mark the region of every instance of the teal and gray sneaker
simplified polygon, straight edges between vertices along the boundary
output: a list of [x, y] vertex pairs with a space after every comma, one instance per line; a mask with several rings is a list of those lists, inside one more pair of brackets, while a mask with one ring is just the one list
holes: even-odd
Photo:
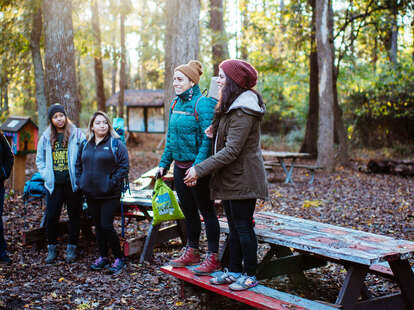
[[101, 257], [101, 256], [95, 260], [95, 262], [89, 267], [93, 270], [97, 270], [95, 271], [101, 270], [105, 268], [109, 267], [110, 263], [108, 258], [106, 257]]
[[113, 273], [111, 274], [116, 275], [120, 273], [125, 265], [125, 264], [124, 260], [120, 258], [116, 258], [113, 264], [112, 265], [109, 269], [110, 273]]

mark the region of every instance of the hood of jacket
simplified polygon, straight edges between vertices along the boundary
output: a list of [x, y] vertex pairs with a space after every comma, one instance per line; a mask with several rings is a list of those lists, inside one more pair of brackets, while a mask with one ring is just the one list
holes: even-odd
[[232, 110], [237, 109], [241, 109], [246, 113], [254, 115], [260, 117], [262, 117], [266, 111], [265, 106], [261, 107], [259, 105], [259, 99], [257, 95], [253, 91], [249, 90], [248, 90], [240, 94], [234, 101], [230, 106], [227, 112], [225, 113], [229, 113]]

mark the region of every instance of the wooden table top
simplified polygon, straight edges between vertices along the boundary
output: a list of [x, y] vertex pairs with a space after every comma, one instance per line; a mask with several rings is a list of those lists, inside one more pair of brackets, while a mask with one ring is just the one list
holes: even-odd
[[138, 205], [146, 207], [152, 207], [152, 194], [153, 190], [152, 189], [148, 189], [146, 190], [132, 190], [125, 192], [123, 197], [121, 197], [121, 202], [125, 205]]
[[292, 152], [279, 152], [267, 150], [262, 150], [262, 155], [265, 156], [280, 158], [300, 158], [309, 157], [312, 155], [308, 153]]
[[[257, 212], [254, 217], [255, 221], [255, 231], [259, 240], [273, 244], [284, 246], [334, 259], [352, 262], [370, 266], [376, 263], [393, 260], [406, 259], [414, 257], [414, 243], [406, 240], [395, 239], [390, 237], [312, 221], [269, 212]], [[220, 226], [222, 231], [228, 232], [228, 226], [225, 218], [220, 218]]]

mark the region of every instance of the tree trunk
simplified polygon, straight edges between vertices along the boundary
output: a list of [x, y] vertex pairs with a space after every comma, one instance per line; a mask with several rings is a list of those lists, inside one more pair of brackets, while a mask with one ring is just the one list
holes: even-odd
[[398, 14], [398, 10], [396, 1], [391, 1], [392, 3], [392, 22], [390, 32], [390, 45], [389, 54], [390, 60], [394, 65], [398, 62], [397, 58], [398, 46], [398, 20], [397, 22]]
[[212, 33], [212, 51], [213, 71], [213, 75], [217, 77], [219, 70], [219, 65], [223, 60], [227, 58], [228, 53], [227, 46], [224, 29], [223, 14], [223, 0], [210, 0], [210, 26]]
[[92, 27], [94, 39], [94, 63], [96, 91], [96, 97], [98, 110], [102, 111], [106, 111], [105, 102], [106, 101], [104, 89], [103, 68], [102, 60], [101, 43], [101, 33], [100, 28], [99, 13], [98, 0], [91, 0], [92, 22]]
[[126, 72], [125, 68], [126, 64], [126, 57], [125, 36], [125, 14], [122, 10], [120, 16], [120, 21], [121, 43], [121, 56], [120, 77], [120, 84], [119, 97], [117, 115], [119, 117], [124, 117], [124, 96], [126, 80], [125, 72]]
[[249, 43], [246, 36], [247, 31], [246, 31], [249, 25], [248, 12], [248, 6], [249, 0], [241, 0], [240, 3], [240, 8], [242, 19], [241, 39], [240, 40], [240, 50], [241, 54], [240, 58], [244, 60], [248, 60], [248, 51], [247, 46]]
[[45, 68], [48, 104], [59, 103], [65, 106], [66, 111], [69, 118], [79, 125], [79, 117], [80, 105], [77, 88], [75, 61], [75, 52], [73, 40], [72, 7], [72, 0], [44, 0], [43, 7], [44, 16], [45, 52]]
[[[331, 41], [332, 55], [332, 77], [334, 105], [334, 143], [336, 139], [336, 141], [339, 145], [337, 157], [340, 163], [345, 166], [349, 166], [349, 160], [348, 145], [347, 132], [344, 125], [343, 118], [343, 113], [341, 108], [339, 105], [337, 86], [337, 79], [338, 73], [335, 67], [335, 50], [334, 43], [335, 42]], [[333, 38], [334, 28], [334, 18], [332, 6], [331, 4], [329, 7], [329, 21], [328, 25], [329, 29], [330, 37]]]
[[39, 136], [43, 133], [46, 128], [48, 124], [47, 109], [47, 105], [45, 91], [45, 83], [44, 70], [41, 56], [40, 47], [40, 42], [42, 31], [42, 11], [40, 7], [34, 9], [32, 19], [32, 27], [31, 32], [30, 45], [35, 76], [36, 97], [36, 101], [38, 114], [38, 120]]
[[330, 0], [316, 0], [316, 31], [317, 47], [318, 61], [319, 83], [319, 122], [318, 151], [317, 164], [323, 167], [328, 171], [332, 171], [335, 169], [334, 146], [334, 94], [332, 77], [333, 59], [332, 38], [329, 29], [329, 9], [331, 4]]
[[312, 8], [312, 16], [310, 46], [311, 46], [309, 60], [310, 69], [309, 82], [309, 103], [306, 127], [304, 142], [303, 143], [300, 150], [302, 152], [309, 153], [316, 157], [317, 155], [318, 124], [319, 112], [318, 82], [318, 57], [316, 48], [315, 27], [315, 0], [310, 0], [309, 2]]
[[172, 85], [172, 81], [174, 70], [177, 66], [186, 63], [190, 60], [198, 58], [199, 48], [199, 32], [200, 0], [167, 0], [166, 8], [167, 16], [167, 30], [165, 42], [165, 67], [164, 90], [165, 121], [167, 125], [170, 102], [175, 95]]

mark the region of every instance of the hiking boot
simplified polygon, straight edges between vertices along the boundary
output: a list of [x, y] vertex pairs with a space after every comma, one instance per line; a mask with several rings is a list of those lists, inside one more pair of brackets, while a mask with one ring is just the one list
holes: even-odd
[[213, 272], [220, 270], [221, 266], [220, 262], [218, 259], [218, 254], [216, 253], [207, 253], [207, 255], [204, 261], [197, 267], [193, 269], [193, 273], [197, 275], [208, 275]]
[[95, 260], [95, 262], [89, 267], [93, 270], [101, 270], [105, 268], [109, 267], [110, 263], [108, 258], [106, 257], [101, 257], [101, 256]]
[[184, 253], [178, 258], [170, 261], [170, 265], [173, 267], [181, 267], [193, 265], [196, 265], [200, 263], [200, 257], [199, 250], [190, 247], [186, 247]]
[[254, 287], [258, 285], [258, 281], [257, 281], [255, 276], [249, 276], [246, 274], [244, 274], [240, 276], [236, 281], [229, 285], [229, 289], [235, 291], [241, 291], [246, 290], [250, 288]]
[[48, 254], [45, 261], [47, 265], [51, 263], [54, 262], [57, 256], [56, 245], [54, 244], [49, 244], [48, 247]]
[[113, 264], [112, 265], [109, 269], [110, 273], [113, 273], [111, 274], [116, 275], [120, 273], [125, 265], [125, 264], [124, 260], [120, 258], [116, 258]]
[[76, 250], [77, 246], [72, 244], [68, 244], [67, 246], [65, 259], [67, 263], [71, 263], [75, 261], [76, 257]]
[[7, 254], [3, 254], [5, 255], [0, 256], [0, 265], [6, 265], [11, 264], [12, 261]]

